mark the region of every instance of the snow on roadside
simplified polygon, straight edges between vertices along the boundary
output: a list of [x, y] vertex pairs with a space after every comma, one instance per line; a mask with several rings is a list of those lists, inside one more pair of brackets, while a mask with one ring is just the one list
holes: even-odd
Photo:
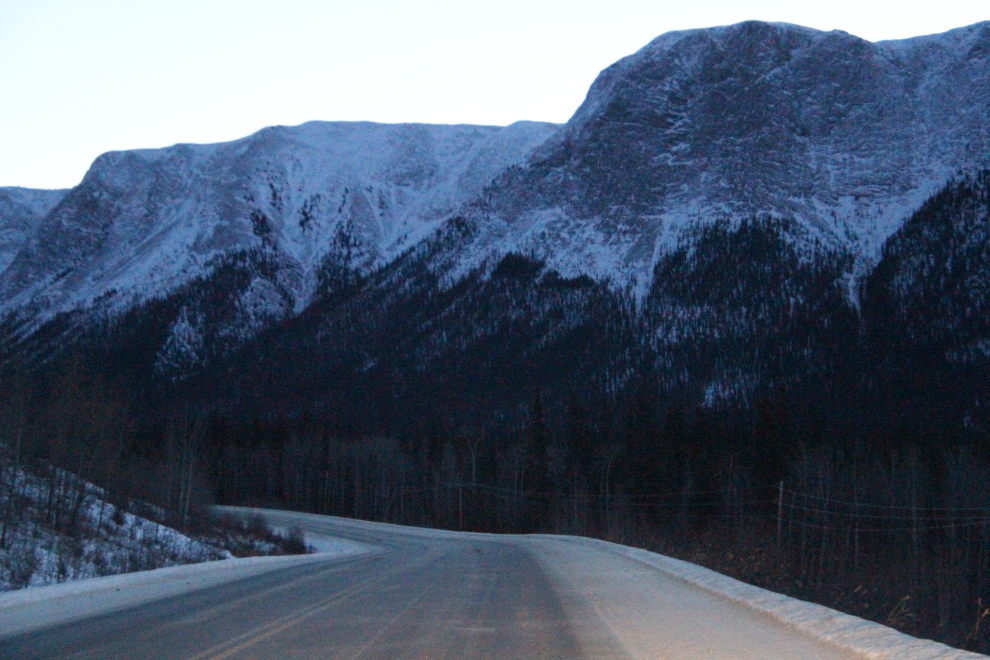
[[748, 584], [692, 563], [643, 550], [595, 539], [567, 536], [535, 535], [530, 538], [536, 538], [573, 543], [621, 555], [656, 568], [683, 581], [770, 616], [814, 638], [822, 640], [838, 648], [874, 660], [975, 660], [986, 656], [953, 648], [937, 642], [916, 638], [879, 624], [820, 605], [799, 600]]
[[[0, 591], [33, 588], [71, 581], [170, 566], [228, 558], [233, 555], [222, 548], [192, 537], [109, 502], [104, 490], [65, 471], [49, 466], [47, 475], [36, 474], [23, 468], [12, 471], [5, 462], [0, 462], [3, 486], [0, 490], [0, 511], [4, 542], [0, 550]], [[150, 515], [163, 514], [152, 507], [143, 505]], [[49, 504], [55, 498], [55, 507]]]
[[342, 540], [336, 543], [332, 539], [313, 536], [309, 543], [318, 549], [315, 554], [238, 558], [177, 566], [70, 582], [0, 594], [0, 637], [13, 635], [123, 609], [261, 574], [266, 572], [309, 563], [343, 558], [371, 552], [374, 548], [354, 542]]

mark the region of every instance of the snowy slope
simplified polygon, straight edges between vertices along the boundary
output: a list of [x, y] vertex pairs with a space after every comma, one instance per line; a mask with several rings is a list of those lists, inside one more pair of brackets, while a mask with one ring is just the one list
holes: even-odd
[[957, 171], [990, 163], [990, 22], [941, 34], [900, 41], [871, 43], [840, 31], [822, 32], [793, 25], [749, 22], [731, 26], [666, 34], [602, 72], [572, 119], [534, 154], [533, 167], [507, 175], [470, 213], [480, 230], [465, 260], [468, 268], [496, 251], [535, 252], [564, 274], [589, 273], [621, 283], [636, 282], [645, 294], [658, 257], [691, 237], [697, 226], [766, 214], [797, 219], [795, 239], [808, 254], [829, 248], [856, 255], [858, 276], [873, 264], [884, 240]]
[[105, 490], [82, 480], [73, 474], [46, 465], [36, 469], [14, 468], [8, 448], [0, 446], [0, 463], [2, 467], [3, 495], [0, 499], [4, 512], [3, 529], [3, 544], [0, 548], [0, 591], [17, 590], [160, 567], [214, 560], [233, 556], [218, 543], [205, 542], [203, 538], [193, 538], [145, 516], [161, 516], [161, 511], [152, 506], [131, 501], [131, 512], [111, 502]]
[[0, 188], [0, 273], [3, 273], [26, 243], [36, 232], [44, 218], [68, 192], [68, 190], [38, 190], [15, 187]]
[[96, 160], [81, 184], [66, 195], [27, 240], [0, 277], [0, 310], [8, 311], [28, 304], [43, 315], [87, 305], [100, 296], [113, 297], [119, 309], [170, 291], [194, 277], [207, 273], [219, 256], [253, 248], [272, 251], [283, 266], [293, 306], [304, 306], [314, 287], [314, 270], [334, 247], [347, 246], [346, 265], [363, 270], [381, 264], [428, 233], [457, 206], [473, 196], [505, 167], [522, 161], [557, 128], [552, 124], [518, 123], [508, 127], [403, 125], [313, 122], [296, 127], [272, 127], [235, 142], [212, 145], [179, 145], [165, 149], [107, 153]]

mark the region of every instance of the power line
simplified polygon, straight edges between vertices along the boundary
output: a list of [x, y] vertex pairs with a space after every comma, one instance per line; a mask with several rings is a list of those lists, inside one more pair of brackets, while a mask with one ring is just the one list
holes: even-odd
[[809, 523], [797, 520], [786, 520], [785, 524], [815, 529], [844, 532], [877, 533], [910, 532], [933, 531], [937, 530], [975, 527], [990, 524], [990, 517], [961, 523], [949, 523], [942, 525], [892, 528], [866, 527], [858, 527], [846, 526], [842, 527]]
[[[783, 502], [782, 506], [790, 509], [830, 516], [855, 518], [879, 520], [921, 520], [925, 521], [945, 519], [927, 515], [881, 515], [866, 513], [861, 513], [837, 511], [833, 511]], [[959, 509], [955, 511], [964, 511], [964, 509]], [[971, 516], [962, 516], [965, 517], [973, 517]]]
[[863, 502], [853, 502], [846, 500], [841, 500], [816, 496], [785, 488], [784, 487], [783, 492], [809, 499], [843, 505], [867, 508], [893, 510], [941, 511], [986, 511], [990, 512], [990, 507], [918, 507], [910, 505], [890, 505], [874, 504]]

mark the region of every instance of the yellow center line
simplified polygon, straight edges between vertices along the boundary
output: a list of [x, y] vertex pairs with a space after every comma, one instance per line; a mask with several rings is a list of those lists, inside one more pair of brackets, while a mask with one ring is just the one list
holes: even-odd
[[187, 659], [188, 660], [224, 660], [243, 650], [268, 639], [336, 605], [341, 601], [356, 593], [410, 568], [407, 564], [336, 593], [330, 600], [303, 610], [297, 611], [218, 644]]
[[385, 625], [380, 627], [377, 633], [367, 640], [356, 653], [352, 656], [352, 660], [357, 660], [379, 639], [402, 617], [415, 605], [421, 601], [425, 595], [435, 588], [435, 584], [431, 582], [427, 588], [419, 591], [416, 597], [412, 599], [406, 607], [394, 617], [388, 621]]

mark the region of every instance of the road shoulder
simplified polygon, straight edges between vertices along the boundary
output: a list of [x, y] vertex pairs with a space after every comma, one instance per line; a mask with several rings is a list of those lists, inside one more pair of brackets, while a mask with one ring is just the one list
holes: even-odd
[[[340, 560], [376, 551], [373, 547], [349, 541], [333, 541], [333, 552], [319, 552], [315, 554], [228, 559], [76, 581], [60, 584], [25, 589], [0, 595], [0, 637], [16, 635], [101, 614], [133, 607], [157, 600], [212, 587], [276, 570], [317, 562]], [[318, 547], [330, 545], [322, 542]]]
[[[918, 639], [885, 626], [828, 608], [756, 587], [700, 566], [647, 551], [598, 540], [579, 537], [541, 535], [531, 537], [531, 543], [547, 569], [559, 581], [584, 590], [586, 597], [606, 602], [605, 593], [611, 598], [630, 600], [650, 583], [648, 572], [636, 572], [630, 563], [654, 569], [687, 585], [744, 607], [751, 612], [768, 618], [810, 640], [819, 640], [836, 651], [840, 657], [910, 660], [976, 660], [985, 656], [952, 648], [934, 641]], [[634, 651], [643, 646], [650, 629], [645, 627], [637, 633], [633, 628], [638, 618], [624, 620], [616, 619], [617, 635]], [[649, 602], [627, 604], [626, 611], [644, 611]], [[737, 631], [744, 638], [756, 634], [755, 628], [745, 626]], [[731, 623], [722, 621], [711, 631], [717, 636], [722, 629], [731, 629]], [[587, 582], [577, 575], [579, 571], [593, 576]], [[683, 626], [693, 627], [698, 622], [687, 619]], [[656, 619], [658, 611], [640, 618]], [[653, 597], [658, 603], [665, 599], [658, 594]], [[650, 657], [634, 652], [634, 657]], [[602, 615], [609, 619], [608, 612], [603, 610]], [[657, 589], [671, 589], [658, 584]], [[704, 617], [704, 610], [699, 610], [698, 615]], [[782, 657], [778, 648], [775, 657]], [[680, 616], [675, 611], [669, 616]]]

